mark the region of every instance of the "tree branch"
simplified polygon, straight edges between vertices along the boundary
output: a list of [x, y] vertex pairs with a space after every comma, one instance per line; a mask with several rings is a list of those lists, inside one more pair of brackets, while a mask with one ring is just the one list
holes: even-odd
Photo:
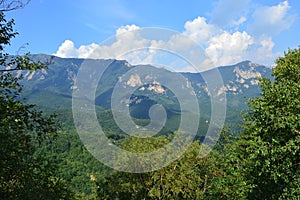
[[18, 69], [15, 68], [11, 69], [6, 69], [0, 70], [1, 73], [6, 72], [16, 71], [23, 70], [30, 70], [28, 69]]
[[5, 12], [14, 10], [23, 8], [31, 1], [29, 0], [0, 0], [0, 12]]

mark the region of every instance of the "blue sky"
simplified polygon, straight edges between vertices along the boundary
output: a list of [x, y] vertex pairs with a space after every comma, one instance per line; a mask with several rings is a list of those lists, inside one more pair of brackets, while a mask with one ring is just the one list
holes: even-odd
[[[20, 34], [12, 42], [12, 46], [6, 49], [10, 53], [23, 52], [54, 54], [61, 57], [87, 57], [106, 58], [110, 56], [102, 52], [115, 52], [121, 47], [111, 44], [107, 45], [105, 49], [100, 45], [104, 40], [118, 33], [128, 32], [146, 27], [154, 27], [165, 28], [179, 32], [197, 42], [204, 50], [216, 66], [231, 64], [244, 60], [251, 60], [260, 64], [272, 65], [273, 60], [289, 48], [298, 47], [300, 40], [300, 21], [299, 17], [300, 7], [299, 0], [267, 0], [263, 1], [253, 0], [218, 0], [214, 1], [194, 0], [179, 1], [169, 0], [160, 1], [156, 0], [141, 1], [137, 0], [58, 0], [33, 0], [23, 9], [17, 10], [6, 13], [7, 18], [15, 18], [15, 28]], [[120, 40], [121, 45], [133, 44], [136, 37], [124, 37], [126, 42]], [[95, 51], [92, 56], [89, 51]]]

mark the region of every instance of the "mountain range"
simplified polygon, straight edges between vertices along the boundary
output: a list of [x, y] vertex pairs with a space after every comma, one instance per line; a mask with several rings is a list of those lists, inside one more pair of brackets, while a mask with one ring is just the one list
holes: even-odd
[[[60, 58], [55, 56], [40, 54], [36, 55], [31, 55], [33, 60], [48, 63], [48, 68], [37, 71], [27, 72], [23, 72], [23, 76], [22, 83], [24, 87], [23, 95], [29, 103], [37, 104], [38, 106], [47, 111], [64, 112], [70, 111], [72, 107], [72, 94], [77, 88], [77, 75], [81, 67], [87, 63], [96, 72], [103, 71], [97, 87], [94, 101], [98, 111], [101, 113], [103, 121], [109, 121], [108, 130], [115, 131], [116, 129], [110, 127], [112, 122], [111, 111], [111, 98], [116, 85], [119, 84], [126, 89], [136, 88], [132, 94], [119, 98], [125, 98], [126, 102], [124, 101], [129, 108], [131, 116], [141, 125], [146, 124], [149, 119], [149, 110], [153, 105], [158, 104], [163, 105], [166, 111], [169, 122], [163, 131], [168, 132], [176, 130], [180, 114], [180, 104], [176, 95], [168, 86], [166, 79], [167, 74], [177, 74], [184, 78], [185, 84], [184, 89], [192, 89], [194, 97], [195, 95], [199, 102], [201, 114], [200, 126], [199, 130], [204, 130], [206, 125], [210, 120], [211, 96], [220, 97], [219, 101], [224, 101], [224, 94], [226, 94], [226, 122], [234, 124], [238, 122], [241, 118], [240, 112], [247, 108], [247, 99], [255, 97], [259, 95], [260, 91], [258, 84], [258, 78], [265, 77], [271, 78], [271, 68], [248, 61], [244, 61], [230, 66], [223, 66], [199, 73], [180, 72], [171, 72], [162, 68], [157, 68], [151, 65], [143, 66], [134, 66], [124, 60], [117, 60], [113, 59], [101, 60], [70, 58]], [[208, 81], [213, 81], [216, 72], [220, 74], [223, 82], [222, 84], [209, 89]], [[155, 75], [151, 75], [152, 71], [142, 73], [138, 73], [134, 70], [139, 68], [152, 69], [156, 71]]]

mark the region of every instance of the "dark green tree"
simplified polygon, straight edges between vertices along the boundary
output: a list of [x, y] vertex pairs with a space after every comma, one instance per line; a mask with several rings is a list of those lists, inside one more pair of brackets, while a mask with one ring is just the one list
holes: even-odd
[[22, 76], [17, 76], [17, 71], [32, 70], [37, 70], [46, 66], [41, 63], [37, 63], [31, 60], [28, 55], [22, 56], [10, 56], [4, 52], [5, 46], [10, 45], [10, 40], [18, 34], [13, 31], [14, 20], [6, 21], [3, 11], [0, 11], [0, 199], [67, 199], [71, 196], [64, 183], [61, 179], [56, 177], [54, 165], [42, 155], [36, 153], [40, 144], [47, 140], [53, 140], [57, 134], [57, 126], [53, 115], [46, 117], [42, 112], [37, 110], [34, 105], [26, 104], [25, 100], [20, 97], [22, 87], [19, 82]]
[[244, 148], [243, 143], [238, 136], [234, 136], [229, 129], [225, 128], [220, 132], [220, 137], [213, 151], [209, 154], [209, 158], [207, 166], [207, 174], [208, 178], [207, 185], [207, 189], [204, 195], [204, 199], [236, 199], [240, 200], [244, 199], [248, 199], [248, 192], [252, 189], [251, 185], [247, 184], [246, 170], [248, 166], [248, 160], [244, 158], [241, 153], [243, 148]]
[[249, 199], [297, 199], [300, 195], [300, 47], [293, 50], [289, 49], [284, 56], [276, 59], [276, 66], [273, 70], [274, 81], [264, 78], [260, 80], [261, 96], [250, 101], [249, 106], [250, 108], [246, 117], [243, 136], [241, 142], [244, 147], [242, 153], [248, 161], [247, 174], [248, 183], [254, 187], [249, 194]]
[[[201, 148], [199, 141], [194, 141], [183, 155], [166, 167], [151, 172], [143, 173], [128, 173], [116, 171], [112, 171], [105, 179], [98, 181], [98, 196], [102, 199], [205, 199], [205, 194], [210, 187], [209, 182], [214, 175], [211, 171], [210, 155], [204, 158], [199, 157], [199, 152]], [[122, 147], [127, 150], [133, 152], [148, 152], [161, 147], [162, 147], [171, 141], [169, 139], [159, 135], [159, 137], [140, 139], [142, 138], [126, 138], [122, 143]]]

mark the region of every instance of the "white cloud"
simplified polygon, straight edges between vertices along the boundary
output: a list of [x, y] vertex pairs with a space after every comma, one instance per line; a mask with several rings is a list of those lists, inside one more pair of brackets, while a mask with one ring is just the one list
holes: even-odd
[[232, 34], [226, 31], [223, 32], [223, 33], [217, 36], [211, 38], [209, 42], [209, 46], [206, 48], [206, 52], [214, 64], [215, 66], [226, 65], [241, 61], [242, 61], [247, 53], [247, 48], [254, 43], [254, 39], [248, 33], [244, 32], [238, 32], [238, 31]]
[[[228, 32], [206, 23], [206, 18], [199, 17], [194, 20], [186, 23], [185, 28], [184, 35], [174, 34], [167, 41], [146, 39], [140, 36], [140, 28], [135, 25], [129, 25], [120, 27], [116, 32], [115, 38], [101, 45], [93, 43], [88, 45], [83, 45], [78, 48], [74, 48], [74, 43], [67, 39], [59, 48], [55, 55], [61, 57], [70, 57], [107, 59], [109, 58], [124, 59], [133, 64], [159, 64], [167, 66], [176, 71], [181, 71], [185, 70], [194, 71], [202, 71], [216, 66], [232, 64], [247, 59], [254, 56], [248, 52], [251, 46], [254, 46], [255, 39], [246, 32], [241, 32], [237, 31], [233, 33]], [[271, 40], [266, 39], [259, 41], [259, 45], [256, 45], [258, 52], [262, 52], [266, 55], [272, 56], [272, 50], [273, 46]], [[200, 66], [196, 69], [188, 65], [182, 58]], [[203, 51], [195, 41], [201, 43], [204, 48]], [[202, 64], [210, 60], [212, 64]], [[193, 40], [188, 39], [189, 36]], [[175, 51], [178, 55], [174, 54]]]
[[141, 28], [139, 27], [134, 24], [130, 25], [121, 26], [121, 27], [117, 29], [116, 34], [118, 36], [119, 36], [126, 33], [138, 30]]
[[70, 40], [65, 40], [58, 49], [58, 51], [53, 55], [64, 58], [73, 57], [78, 57], [78, 55], [75, 47], [73, 42]]
[[[197, 43], [203, 39], [203, 35], [201, 34], [197, 35], [197, 29], [194, 30], [196, 34], [189, 29], [189, 33], [193, 35], [193, 38], [192, 38], [186, 34], [175, 34], [170, 37], [167, 41], [158, 40], [152, 40], [150, 48], [150, 52], [155, 52], [151, 54], [152, 62], [162, 62], [163, 65], [168, 66], [172, 69], [176, 71], [182, 71], [187, 70], [195, 72], [196, 71], [202, 71], [212, 67], [202, 63], [207, 59], [204, 49]], [[203, 40], [202, 42], [204, 45], [205, 43]], [[209, 37], [207, 35], [207, 40]], [[192, 64], [193, 66], [189, 66]]]
[[278, 5], [266, 7], [261, 7], [255, 10], [252, 16], [254, 20], [253, 25], [252, 23], [249, 27], [250, 31], [256, 35], [266, 35], [271, 36], [279, 34], [282, 31], [289, 28], [293, 23], [295, 20], [296, 15], [290, 15], [289, 16], [288, 11], [291, 7], [289, 6], [288, 1], [285, 1], [278, 4]]
[[[260, 7], [246, 15], [251, 10], [246, 10], [247, 5], [249, 5], [250, 0], [246, 0], [239, 4], [234, 0], [219, 0], [217, 5], [212, 13], [212, 20], [210, 24], [205, 17], [198, 17], [185, 23], [182, 35], [175, 33], [165, 40], [160, 40], [160, 35], [151, 37], [146, 37], [142, 33], [143, 29], [133, 24], [119, 27], [116, 31], [115, 36], [101, 44], [94, 43], [87, 45], [83, 45], [77, 48], [71, 40], [66, 40], [58, 49], [54, 55], [61, 57], [72, 57], [106, 59], [111, 58], [127, 60], [130, 64], [153, 64], [157, 65], [168, 66], [177, 71], [202, 71], [217, 66], [233, 64], [245, 60], [250, 60], [257, 63], [269, 65], [280, 54], [272, 52], [275, 45], [272, 36], [290, 27], [295, 19], [295, 16], [287, 14], [290, 8], [287, 0], [274, 6], [264, 7]], [[201, 68], [196, 69], [186, 62], [182, 62], [182, 56], [193, 63], [197, 63]], [[248, 18], [253, 21], [247, 28]], [[226, 27], [232, 29], [230, 30], [224, 29]], [[188, 36], [192, 40], [187, 39]], [[181, 56], [176, 55], [175, 52]]]
[[202, 44], [208, 40], [211, 37], [215, 35], [220, 31], [218, 28], [211, 24], [209, 24], [206, 22], [206, 18], [202, 17], [197, 17], [197, 18], [191, 21], [187, 21], [184, 26], [185, 28], [184, 34], [190, 37], [194, 40], [200, 44]]
[[94, 43], [87, 45], [83, 45], [78, 48], [75, 48], [74, 43], [68, 39], [62, 44], [54, 55], [61, 57], [72, 57], [87, 58], [106, 59], [111, 58], [120, 59], [124, 59], [133, 64], [159, 64], [167, 66], [176, 71], [181, 69], [187, 65], [186, 61], [182, 62], [182, 57], [193, 62], [200, 63], [202, 58], [198, 55], [203, 55], [204, 53], [196, 42], [190, 39], [186, 36], [178, 34], [177, 33], [172, 35], [166, 41], [145, 38], [140, 35], [140, 28], [135, 25], [127, 25], [121, 27], [117, 30], [114, 38], [104, 42], [104, 44], [98, 44]]
[[94, 43], [87, 45], [83, 45], [78, 48], [75, 48], [74, 44], [71, 40], [66, 40], [58, 49], [58, 50], [54, 55], [65, 58], [66, 57], [90, 58], [102, 59], [115, 58], [122, 59], [122, 56], [124, 53], [134, 51], [134, 49], [138, 49], [144, 46], [148, 41], [140, 37], [138, 31], [140, 28], [135, 25], [127, 25], [121, 27], [117, 29], [115, 37], [109, 40], [104, 42], [104, 44], [98, 44]]
[[260, 43], [262, 47], [262, 49], [264, 49], [268, 51], [271, 51], [273, 49], [274, 45], [274, 43], [271, 38], [265, 38], [267, 39], [263, 39]]
[[250, 60], [254, 60], [255, 62], [265, 64], [270, 66], [274, 64], [274, 60], [279, 56], [280, 56], [280, 53], [273, 53], [273, 49], [275, 45], [275, 43], [273, 42], [271, 37], [260, 37], [262, 38], [258, 38], [254, 46], [250, 52], [249, 52], [248, 56]]

